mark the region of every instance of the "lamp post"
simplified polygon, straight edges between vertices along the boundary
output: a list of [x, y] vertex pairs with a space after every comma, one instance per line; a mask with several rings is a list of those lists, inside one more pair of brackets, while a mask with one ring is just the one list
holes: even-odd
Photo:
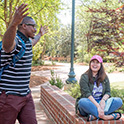
[[76, 76], [74, 70], [73, 66], [74, 54], [74, 32], [75, 18], [75, 0], [72, 0], [72, 26], [71, 39], [71, 66], [70, 71], [68, 75], [69, 77], [66, 81], [67, 84], [72, 83], [76, 83], [77, 81], [75, 77]]

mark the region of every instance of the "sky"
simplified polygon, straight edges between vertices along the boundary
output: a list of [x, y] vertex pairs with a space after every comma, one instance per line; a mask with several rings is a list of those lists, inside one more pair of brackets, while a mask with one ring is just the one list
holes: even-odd
[[[59, 20], [60, 18], [61, 23], [65, 25], [73, 23], [72, 22], [72, 0], [60, 0], [63, 2], [68, 6], [66, 7], [65, 5], [63, 6], [64, 10], [61, 10], [59, 15], [58, 16]], [[80, 0], [75, 0], [75, 6], [80, 4]]]

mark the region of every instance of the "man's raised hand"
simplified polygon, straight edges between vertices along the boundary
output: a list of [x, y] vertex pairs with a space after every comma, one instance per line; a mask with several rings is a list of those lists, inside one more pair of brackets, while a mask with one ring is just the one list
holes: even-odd
[[41, 37], [42, 36], [48, 32], [48, 27], [46, 25], [44, 26], [41, 25], [39, 33], [41, 33]]
[[27, 16], [29, 13], [27, 12], [28, 10], [27, 5], [29, 5], [24, 3], [22, 4], [18, 7], [16, 7], [16, 10], [14, 16], [13, 15], [12, 25], [16, 26], [20, 24], [22, 22], [23, 18]]

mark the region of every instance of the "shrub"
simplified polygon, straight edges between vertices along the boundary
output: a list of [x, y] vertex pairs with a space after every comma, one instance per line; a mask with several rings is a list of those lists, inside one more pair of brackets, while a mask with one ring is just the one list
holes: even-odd
[[116, 69], [117, 68], [113, 65], [106, 67], [106, 71], [109, 73], [111, 73], [115, 71]]
[[64, 85], [62, 81], [57, 75], [55, 77], [55, 74], [53, 70], [50, 70], [51, 74], [51, 79], [49, 81], [50, 84], [53, 85], [57, 86], [58, 88], [62, 89]]
[[[123, 89], [119, 89], [111, 88], [111, 96], [114, 97], [120, 97], [122, 100], [124, 104], [124, 90]], [[116, 111], [123, 113], [124, 113], [124, 106], [123, 104], [121, 108]]]
[[124, 68], [120, 68], [122, 69], [119, 69], [119, 72], [124, 72]]
[[79, 83], [74, 83], [76, 84], [68, 84], [68, 86], [66, 90], [64, 91], [66, 92], [71, 96], [74, 98], [78, 98], [81, 94], [80, 92], [80, 88]]
[[44, 63], [44, 60], [39, 59], [39, 60], [32, 61], [32, 66], [35, 66], [44, 65], [45, 61]]

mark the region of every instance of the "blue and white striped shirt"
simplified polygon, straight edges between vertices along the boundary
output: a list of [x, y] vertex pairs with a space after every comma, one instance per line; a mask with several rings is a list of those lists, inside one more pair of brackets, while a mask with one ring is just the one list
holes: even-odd
[[[24, 40], [26, 48], [25, 53], [21, 59], [20, 60], [16, 62], [15, 67], [12, 66], [14, 65], [10, 65], [8, 69], [4, 71], [1, 77], [0, 84], [0, 95], [3, 90], [4, 92], [5, 90], [6, 94], [11, 94], [16, 95], [23, 96], [27, 95], [30, 91], [29, 85], [30, 79], [31, 70], [32, 56], [33, 56], [32, 51], [32, 44], [30, 40], [24, 36], [21, 32], [17, 31], [17, 34]], [[1, 63], [0, 67], [5, 65], [6, 64], [11, 62], [12, 60], [13, 55], [18, 53], [20, 50], [22, 46], [22, 44], [17, 35], [15, 39], [16, 41], [16, 45], [14, 50], [10, 53], [5, 53], [3, 49], [1, 51]]]

